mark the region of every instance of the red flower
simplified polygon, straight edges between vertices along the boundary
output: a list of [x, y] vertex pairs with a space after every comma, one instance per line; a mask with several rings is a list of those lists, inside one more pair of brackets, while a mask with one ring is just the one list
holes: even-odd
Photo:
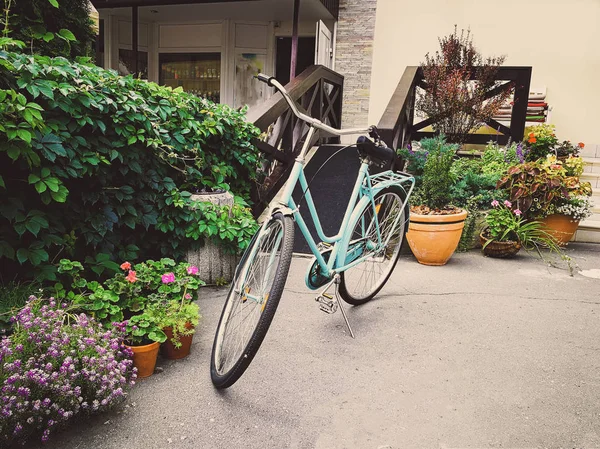
[[129, 262], [125, 262], [120, 265], [120, 268], [125, 271], [131, 269], [131, 264]]
[[579, 142], [578, 145], [579, 148], [583, 149], [585, 146], [586, 145], [582, 142]]
[[136, 273], [135, 271], [131, 270], [125, 278], [127, 280], [132, 283], [136, 281], [137, 280]]

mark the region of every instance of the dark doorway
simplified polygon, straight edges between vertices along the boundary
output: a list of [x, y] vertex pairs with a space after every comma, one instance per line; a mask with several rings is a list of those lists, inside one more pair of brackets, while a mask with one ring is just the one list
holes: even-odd
[[[275, 78], [285, 86], [290, 80], [291, 50], [292, 41], [292, 37], [277, 37], [276, 60], [276, 71]], [[298, 42], [298, 46], [297, 75], [313, 64], [315, 60], [315, 37], [299, 37]]]

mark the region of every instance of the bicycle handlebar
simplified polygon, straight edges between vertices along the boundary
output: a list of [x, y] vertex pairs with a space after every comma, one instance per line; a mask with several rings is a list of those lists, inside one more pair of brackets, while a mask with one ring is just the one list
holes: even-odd
[[315, 127], [333, 135], [339, 136], [357, 134], [370, 133], [373, 129], [373, 127], [348, 129], [337, 129], [325, 124], [319, 120], [309, 116], [299, 111], [295, 102], [289, 95], [284, 86], [273, 77], [260, 73], [254, 77], [255, 78], [271, 87], [275, 87], [281, 94], [288, 104], [294, 115], [300, 119]]

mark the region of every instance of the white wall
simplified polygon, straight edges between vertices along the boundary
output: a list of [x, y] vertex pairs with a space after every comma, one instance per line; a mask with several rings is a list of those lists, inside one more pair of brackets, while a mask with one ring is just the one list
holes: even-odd
[[569, 139], [576, 142], [600, 143], [600, 0], [424, 0], [417, 2], [406, 0], [378, 0], [369, 120], [371, 124], [378, 122], [406, 66], [420, 64], [427, 52], [433, 53], [438, 47], [437, 37], [452, 33], [455, 24], [460, 28], [470, 28], [474, 36], [474, 43], [484, 56], [507, 55], [506, 65], [533, 66], [532, 87], [547, 86], [547, 101], [553, 108], [551, 122], [556, 125], [559, 138]]

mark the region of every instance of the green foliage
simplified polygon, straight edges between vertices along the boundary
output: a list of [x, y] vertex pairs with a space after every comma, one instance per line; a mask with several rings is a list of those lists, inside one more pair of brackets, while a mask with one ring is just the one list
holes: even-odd
[[200, 318], [199, 307], [196, 303], [183, 300], [181, 301], [169, 301], [154, 303], [147, 307], [145, 314], [150, 314], [158, 320], [158, 324], [162, 329], [171, 328], [172, 334], [170, 341], [176, 348], [180, 348], [182, 344], [180, 340], [181, 336], [188, 336], [194, 334]]
[[512, 241], [518, 242], [527, 250], [535, 250], [542, 259], [544, 259], [540, 248], [550, 249], [548, 250], [559, 255], [567, 264], [571, 273], [573, 269], [570, 258], [563, 252], [554, 239], [544, 228], [543, 224], [539, 221], [526, 220], [523, 216], [522, 212], [517, 208], [513, 208], [513, 204], [509, 201], [499, 202], [494, 200], [493, 208], [486, 217], [487, 228], [485, 229], [483, 234], [486, 241], [483, 247], [484, 249], [491, 243], [495, 241], [499, 242]]
[[423, 171], [421, 191], [421, 197], [423, 204], [431, 209], [441, 209], [449, 205], [452, 200], [452, 196], [451, 191], [454, 180], [451, 172], [454, 156], [458, 146], [446, 143], [444, 137], [440, 136], [430, 140], [434, 142], [426, 142], [429, 149]]
[[16, 311], [24, 306], [30, 296], [40, 294], [40, 285], [33, 283], [22, 283], [22, 284], [11, 282], [4, 285], [0, 285], [0, 335], [11, 327], [11, 322], [10, 318], [16, 314]]
[[[157, 261], [151, 260], [133, 265], [126, 261], [120, 267], [122, 271], [103, 282], [89, 281], [82, 275], [84, 268], [80, 262], [63, 259], [59, 262], [58, 271], [64, 283], [56, 283], [50, 292], [56, 299], [65, 300], [94, 317], [106, 326], [110, 326], [114, 322], [119, 322], [132, 315], [143, 313], [149, 304], [168, 301], [178, 302], [191, 300], [204, 282], [197, 277], [197, 268], [187, 263], [177, 263], [172, 259], [164, 258]], [[137, 337], [148, 337], [147, 333], [143, 335], [131, 335]]]
[[243, 249], [256, 228], [252, 218], [243, 204], [228, 209], [205, 205], [192, 200], [192, 193], [204, 189], [225, 189], [247, 199], [261, 161], [258, 150], [250, 143], [259, 131], [245, 121], [244, 113], [188, 94], [131, 77], [120, 77], [115, 73], [88, 64], [70, 63], [65, 59], [0, 52], [0, 188], [4, 193], [0, 199], [0, 259], [11, 275], [56, 279], [56, 273], [48, 266], [59, 255], [82, 261], [91, 254], [107, 253], [110, 259], [94, 261], [100, 271], [109, 261], [138, 258], [181, 257], [187, 249], [211, 237], [235, 250]]
[[540, 125], [530, 126], [525, 129], [525, 135], [524, 140], [528, 147], [528, 153], [526, 159], [528, 162], [535, 161], [541, 158], [545, 158], [545, 156], [554, 152], [554, 148], [557, 144], [558, 140], [555, 134], [555, 125], [542, 124]]
[[[50, 56], [62, 56], [73, 59], [79, 56], [92, 56], [96, 34], [93, 21], [90, 17], [90, 9], [88, 1], [76, 0], [3, 0], [5, 13], [0, 23], [0, 30], [5, 37], [9, 37], [24, 42], [32, 53]], [[0, 47], [4, 46], [0, 42]]]
[[525, 162], [524, 161], [528, 150], [520, 143], [512, 143], [504, 147], [501, 146], [494, 142], [490, 142], [486, 147], [482, 156], [483, 163], [481, 169], [484, 174], [494, 174], [500, 177], [505, 174], [506, 170], [511, 166]]
[[530, 162], [511, 167], [503, 178], [497, 184], [497, 189], [504, 189], [508, 194], [511, 201], [516, 202], [520, 210], [530, 218], [542, 218], [550, 214], [555, 206], [561, 204], [565, 199], [569, 199], [571, 195], [588, 195], [592, 193], [589, 183], [579, 181], [578, 177], [568, 177], [564, 175], [564, 171], [560, 165], [556, 168], [544, 165], [544, 162], [537, 163]]

